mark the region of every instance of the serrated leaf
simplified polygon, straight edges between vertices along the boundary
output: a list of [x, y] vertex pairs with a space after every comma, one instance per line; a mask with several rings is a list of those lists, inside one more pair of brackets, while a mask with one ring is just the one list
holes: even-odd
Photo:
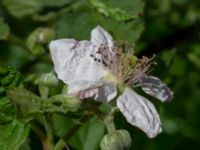
[[19, 86], [21, 83], [21, 77], [19, 73], [20, 72], [18, 72], [12, 67], [4, 64], [0, 64], [0, 90], [1, 88], [0, 96], [5, 96], [5, 92], [10, 88]]
[[20, 75], [19, 74], [15, 69], [10, 66], [1, 64], [0, 67], [0, 88], [5, 90], [1, 90], [0, 101], [0, 149], [3, 150], [17, 150], [25, 140], [28, 135], [29, 131], [29, 127], [19, 122], [15, 119], [16, 117], [15, 110], [13, 105], [8, 97], [5, 97], [6, 91], [13, 87], [16, 87], [20, 85], [21, 81]]
[[143, 0], [127, 0], [123, 2], [120, 0], [101, 0], [104, 4], [115, 8], [119, 8], [127, 12], [127, 14], [131, 15], [135, 15], [136, 14], [141, 13], [143, 12], [144, 4]]
[[18, 72], [13, 68], [11, 66], [0, 64], [0, 124], [7, 123], [9, 121], [13, 120], [15, 117], [15, 110], [13, 105], [8, 97], [6, 97], [6, 91], [11, 88], [19, 86], [21, 82], [21, 78]]
[[96, 118], [92, 118], [91, 120], [84, 124], [80, 130], [75, 134], [69, 142], [71, 146], [78, 150], [95, 150], [99, 149], [100, 144], [100, 140], [103, 138], [105, 127], [103, 123], [101, 122]]
[[[121, 5], [117, 5], [116, 7], [112, 6], [115, 5], [116, 2], [112, 0], [108, 1], [96, 0], [90, 0], [91, 4], [96, 8], [98, 12], [106, 16], [107, 17], [111, 17], [119, 21], [124, 21], [137, 18], [140, 12], [141, 13], [143, 9], [143, 2], [139, 0], [133, 1], [127, 1], [125, 4], [129, 3], [128, 4], [130, 5], [125, 5], [124, 9], [123, 7], [122, 9]], [[140, 6], [138, 10], [134, 10], [135, 6]], [[128, 11], [129, 6], [130, 7], [132, 7], [131, 11]]]
[[18, 150], [20, 148], [21, 144], [23, 144], [27, 137], [29, 133], [30, 128], [26, 125], [23, 124], [16, 120], [14, 120], [9, 123], [1, 125], [0, 126], [0, 149], [3, 150]]
[[9, 28], [7, 24], [2, 20], [4, 19], [0, 17], [0, 40], [6, 40], [9, 34], [10, 29]]
[[43, 7], [57, 7], [62, 6], [69, 3], [71, 0], [39, 0], [17, 0], [19, 1], [13, 0], [3, 0], [3, 4], [12, 15], [18, 18], [21, 18], [27, 16], [33, 15], [33, 14], [38, 12], [42, 10]]
[[15, 116], [15, 111], [13, 106], [10, 101], [7, 97], [3, 97], [5, 98], [0, 98], [0, 124], [7, 123], [9, 121], [13, 120]]

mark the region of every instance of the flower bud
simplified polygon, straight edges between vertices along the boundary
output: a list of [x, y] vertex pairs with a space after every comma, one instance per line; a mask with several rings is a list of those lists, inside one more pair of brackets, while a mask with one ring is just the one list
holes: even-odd
[[50, 41], [55, 38], [55, 31], [53, 29], [49, 28], [39, 28], [37, 29], [38, 35], [38, 42], [42, 44], [44, 44]]
[[48, 73], [44, 74], [40, 77], [39, 82], [39, 89], [40, 93], [43, 98], [47, 98], [49, 93], [49, 89], [50, 87], [54, 87], [58, 85], [59, 82], [57, 78], [53, 72]]
[[122, 130], [117, 130], [110, 132], [103, 137], [103, 139], [102, 139], [100, 144], [101, 150], [124, 150], [129, 149], [131, 145], [131, 140], [132, 142], [130, 134], [125, 130], [121, 129]]
[[45, 110], [47, 111], [54, 112], [61, 112], [65, 113], [69, 111], [72, 111], [73, 112], [78, 110], [82, 105], [82, 101], [79, 99], [78, 98], [63, 94], [59, 94], [61, 95], [56, 95], [50, 98], [49, 97], [47, 104], [49, 104], [45, 106]]
[[26, 43], [26, 45], [29, 49], [32, 54], [36, 56], [39, 56], [44, 53], [45, 50], [43, 46], [44, 44], [48, 44], [47, 43], [55, 38], [55, 31], [53, 29], [49, 28], [38, 28], [32, 32], [28, 37]]
[[41, 76], [40, 79], [40, 84], [48, 87], [54, 87], [58, 85], [59, 81], [56, 76], [53, 72], [49, 72], [51, 73], [46, 73]]

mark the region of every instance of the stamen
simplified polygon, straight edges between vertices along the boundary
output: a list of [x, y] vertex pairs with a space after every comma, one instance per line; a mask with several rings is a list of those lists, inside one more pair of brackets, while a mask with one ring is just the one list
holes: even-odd
[[133, 55], [133, 48], [129, 45], [126, 43], [115, 43], [115, 45], [112, 49], [105, 45], [101, 44], [99, 48], [96, 52], [96, 55], [91, 54], [90, 56], [94, 58], [94, 61], [96, 61], [103, 64], [116, 78], [122, 81], [126, 84], [130, 85], [135, 86], [139, 84], [142, 77], [147, 74], [151, 71], [151, 66], [156, 64], [157, 63], [151, 61], [156, 56], [150, 57], [152, 58], [143, 57], [140, 59]]

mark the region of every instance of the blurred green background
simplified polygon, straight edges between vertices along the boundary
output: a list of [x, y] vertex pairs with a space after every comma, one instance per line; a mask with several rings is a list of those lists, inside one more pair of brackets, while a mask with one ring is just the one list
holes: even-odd
[[[22, 75], [25, 81], [26, 86], [30, 89], [34, 89], [34, 75], [38, 75], [53, 70], [52, 62], [49, 57], [48, 46], [48, 42], [53, 39], [61, 38], [90, 39], [90, 32], [95, 26], [100, 25], [108, 31], [117, 40], [121, 40], [128, 41], [135, 44], [135, 53], [139, 56], [151, 56], [156, 53], [156, 60], [158, 64], [155, 68], [152, 73], [159, 77], [169, 85], [174, 92], [174, 98], [171, 102], [163, 103], [158, 102], [155, 98], [149, 97], [156, 106], [161, 118], [163, 125], [163, 132], [154, 139], [147, 138], [145, 134], [127, 123], [121, 114], [117, 114], [116, 124], [118, 128], [123, 128], [129, 130], [133, 140], [132, 149], [143, 150], [174, 150], [178, 149], [185, 150], [195, 150], [199, 149], [200, 139], [200, 45], [200, 0], [153, 0], [149, 1], [145, 0], [66, 0], [0, 0], [0, 61], [10, 65], [17, 69]], [[72, 139], [70, 145], [71, 149], [89, 150], [98, 149], [98, 145], [99, 139], [96, 139], [92, 136], [98, 136], [101, 138], [103, 130], [100, 124], [94, 121], [93, 125], [87, 124], [81, 129], [79, 137]], [[34, 136], [20, 148], [27, 150], [31, 148], [27, 143], [31, 143], [33, 149], [42, 149], [39, 144], [34, 144]], [[68, 124], [66, 118], [59, 117], [60, 132], [66, 127], [64, 123]], [[44, 32], [46, 37], [40, 40], [39, 33]]]

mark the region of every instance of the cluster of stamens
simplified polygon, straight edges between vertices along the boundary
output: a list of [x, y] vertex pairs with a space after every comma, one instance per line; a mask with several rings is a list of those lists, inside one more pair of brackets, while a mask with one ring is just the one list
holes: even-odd
[[151, 61], [154, 57], [154, 56], [151, 58], [143, 57], [140, 59], [133, 55], [133, 48], [131, 48], [126, 44], [128, 43], [118, 43], [112, 48], [111, 48], [102, 44], [98, 49], [96, 52], [96, 54], [92, 54], [90, 55], [96, 62], [101, 63], [118, 79], [128, 85], [135, 86], [139, 84], [140, 84], [140, 80], [147, 74], [151, 71], [150, 68], [152, 64], [156, 63]]

